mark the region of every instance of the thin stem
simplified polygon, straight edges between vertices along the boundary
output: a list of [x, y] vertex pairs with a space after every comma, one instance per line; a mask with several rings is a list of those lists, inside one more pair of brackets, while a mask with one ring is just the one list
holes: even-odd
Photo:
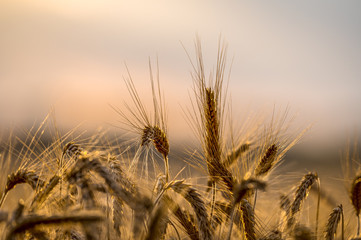
[[342, 236], [342, 240], [344, 240], [344, 218], [343, 207], [342, 210], [341, 215], [342, 219], [341, 222], [342, 220], [341, 225], [342, 225], [341, 228], [342, 228], [341, 231]]
[[231, 235], [233, 226], [234, 214], [236, 205], [235, 207], [234, 205], [231, 211], [230, 218], [230, 224], [228, 234], [226, 240], [230, 240], [231, 239]]
[[318, 227], [319, 217], [320, 201], [321, 190], [320, 189], [320, 181], [321, 180], [317, 179], [318, 196], [317, 204], [316, 217], [316, 221], [315, 232], [316, 240], [317, 240]]
[[214, 210], [216, 195], [216, 183], [214, 180], [212, 183], [212, 200], [211, 205], [210, 220], [211, 226], [212, 224], [212, 222]]
[[168, 184], [169, 178], [169, 170], [168, 157], [164, 156], [165, 168], [166, 181]]
[[357, 236], [361, 235], [360, 234], [360, 214], [357, 214]]
[[257, 193], [258, 193], [257, 189], [255, 189], [254, 202], [253, 207], [253, 211], [255, 211], [256, 202], [257, 198]]
[[7, 191], [5, 194], [5, 191], [4, 191], [1, 198], [0, 203], [0, 207], [1, 207], [6, 198], [7, 194]]
[[177, 235], [178, 239], [178, 240], [182, 240], [181, 239], [180, 235], [176, 227], [173, 222], [169, 220], [169, 224], [173, 227]]

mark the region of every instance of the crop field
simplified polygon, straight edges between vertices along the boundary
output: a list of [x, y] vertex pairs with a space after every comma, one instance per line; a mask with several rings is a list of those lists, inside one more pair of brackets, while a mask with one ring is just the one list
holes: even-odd
[[[89, 135], [78, 133], [76, 129], [65, 133], [58, 129], [55, 119], [49, 114], [37, 127], [1, 136], [0, 155], [0, 235], [3, 240], [22, 239], [90, 239], [175, 239], [209, 240], [214, 239], [274, 240], [289, 239], [360, 239], [361, 183], [357, 145], [344, 151], [339, 168], [343, 167], [346, 190], [342, 186], [324, 187], [323, 180], [317, 172], [293, 169], [289, 171], [283, 164], [289, 151], [307, 132], [308, 128], [295, 132], [289, 132], [290, 118], [287, 110], [274, 112], [267, 120], [253, 119], [245, 123], [239, 123], [232, 116], [229, 102], [227, 48], [220, 40], [214, 72], [205, 72], [200, 41], [195, 41], [195, 59], [188, 54], [192, 70], [191, 107], [184, 110], [185, 118], [199, 141], [193, 146], [188, 143], [188, 148], [179, 150], [168, 138], [166, 99], [159, 80], [158, 68], [149, 63], [150, 85], [153, 101], [145, 104], [129, 71], [124, 81], [132, 101], [120, 106], [112, 104], [114, 110], [118, 115], [122, 135], [101, 129]], [[175, 162], [172, 153], [173, 149], [183, 152]]]

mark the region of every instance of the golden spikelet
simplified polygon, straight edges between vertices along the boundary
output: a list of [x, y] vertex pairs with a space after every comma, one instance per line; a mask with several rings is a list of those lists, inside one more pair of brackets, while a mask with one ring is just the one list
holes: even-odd
[[[250, 179], [243, 180], [240, 184], [236, 185], [234, 191], [233, 195], [233, 199], [230, 212], [230, 220], [231, 218], [227, 239], [229, 240], [231, 237], [235, 212], [236, 207], [239, 202], [243, 202], [240, 204], [242, 204], [245, 199], [250, 191], [256, 189], [265, 190], [266, 186], [266, 183], [257, 179], [249, 178]], [[242, 206], [241, 206], [241, 210], [242, 210]], [[253, 207], [252, 210], [253, 212]]]
[[[326, 226], [325, 235], [325, 239], [328, 240], [334, 240], [336, 233], [337, 228], [342, 216], [343, 216], [343, 209], [342, 205], [340, 205], [333, 209], [333, 210], [328, 219], [328, 222]], [[343, 234], [343, 230], [342, 228], [342, 232]]]
[[276, 158], [278, 150], [278, 148], [276, 144], [272, 144], [266, 151], [266, 152], [262, 158], [258, 163], [255, 169], [255, 176], [257, 177], [266, 175], [271, 169], [274, 165]]
[[229, 153], [228, 154], [224, 162], [224, 165], [227, 167], [231, 166], [235, 161], [236, 160], [244, 153], [249, 150], [250, 146], [250, 143], [245, 143], [241, 145], [233, 151]]
[[351, 195], [350, 196], [352, 204], [356, 212], [356, 215], [359, 216], [361, 208], [361, 177], [360, 175], [356, 177], [355, 178], [352, 183], [351, 191]]
[[16, 185], [20, 184], [25, 183], [29, 184], [32, 188], [34, 191], [38, 188], [42, 188], [44, 186], [44, 182], [40, 177], [35, 171], [24, 168], [20, 168], [15, 172], [14, 172], [9, 175], [8, 174], [6, 185], [4, 191], [0, 200], [0, 206], [2, 205], [9, 191], [13, 189]]
[[[302, 204], [307, 197], [308, 194], [310, 189], [315, 182], [318, 181], [318, 177], [317, 173], [309, 173], [304, 176], [296, 190], [294, 197], [294, 199], [289, 209], [288, 215], [287, 228], [291, 228], [295, 223], [295, 215], [300, 211], [301, 207]], [[316, 218], [318, 218], [318, 209], [317, 212]], [[316, 231], [317, 229], [317, 222], [316, 224]]]
[[66, 156], [70, 158], [75, 158], [80, 155], [83, 150], [81, 147], [73, 142], [68, 142], [65, 146], [63, 150], [62, 157]]
[[317, 179], [318, 181], [318, 177], [316, 173], [307, 173], [303, 178], [295, 193], [294, 201], [292, 203], [290, 208], [292, 216], [293, 215], [294, 215], [301, 210], [300, 209], [301, 205], [306, 198], [312, 185], [314, 184]]
[[165, 158], [167, 158], [169, 153], [169, 143], [166, 135], [164, 131], [157, 126], [149, 127], [151, 126], [146, 126], [143, 130], [143, 132], [141, 138], [141, 146], [146, 146], [152, 141], [154, 145], [154, 146], [161, 155]]
[[178, 181], [170, 187], [176, 192], [180, 194], [189, 202], [197, 216], [197, 220], [200, 233], [200, 238], [205, 240], [212, 239], [212, 233], [205, 204], [200, 194], [194, 188], [187, 184], [183, 183], [183, 181]]
[[291, 204], [291, 202], [288, 196], [283, 194], [280, 197], [280, 207], [283, 211], [288, 212], [290, 208]]
[[190, 217], [189, 213], [186, 209], [182, 209], [172, 198], [165, 194], [164, 199], [168, 207], [173, 213], [177, 220], [183, 228], [183, 229], [187, 234], [191, 240], [200, 240], [200, 238], [198, 230], [194, 221], [194, 218]]
[[21, 168], [15, 172], [8, 175], [8, 177], [5, 189], [5, 193], [6, 193], [12, 189], [18, 184], [25, 183], [29, 184], [32, 188], [34, 190], [38, 187], [43, 187], [44, 183], [44, 181], [39, 177], [35, 171]]
[[56, 186], [59, 182], [60, 180], [60, 176], [56, 175], [54, 175], [44, 187], [34, 198], [31, 205], [33, 207], [31, 208], [36, 208], [38, 206], [46, 200], [50, 193]]
[[233, 189], [234, 181], [233, 177], [231, 173], [224, 165], [221, 160], [221, 152], [220, 133], [220, 129], [217, 111], [217, 105], [216, 100], [214, 95], [214, 91], [209, 88], [205, 88], [205, 95], [206, 100], [204, 106], [205, 137], [205, 152], [207, 165], [210, 177], [214, 181], [218, 181], [220, 178], [231, 192]]
[[210, 88], [206, 88], [206, 103], [204, 107], [206, 136], [205, 143], [206, 141], [206, 157], [209, 163], [215, 161], [219, 162], [221, 157], [220, 143], [219, 122], [217, 113], [216, 104], [214, 96], [214, 92]]

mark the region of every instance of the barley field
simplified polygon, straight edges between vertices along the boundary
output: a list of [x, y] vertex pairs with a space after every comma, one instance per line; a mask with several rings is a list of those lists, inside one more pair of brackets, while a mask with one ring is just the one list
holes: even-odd
[[[290, 122], [287, 111], [275, 111], [267, 120], [255, 119], [246, 123], [238, 123], [229, 110], [227, 48], [220, 40], [214, 72], [205, 72], [200, 41], [195, 41], [195, 59], [189, 54], [193, 83], [190, 87], [192, 106], [184, 110], [187, 122], [198, 139], [198, 143], [191, 144], [179, 154], [171, 154], [173, 149], [180, 149], [169, 141], [168, 134], [166, 101], [161, 86], [158, 72], [160, 67], [149, 63], [150, 85], [153, 101], [149, 107], [145, 105], [129, 72], [124, 81], [132, 101], [122, 105], [112, 104], [113, 109], [118, 115], [122, 135], [100, 129], [89, 135], [80, 133], [76, 129], [65, 133], [59, 130], [55, 121], [50, 114], [36, 127], [2, 136], [0, 154], [1, 173], [0, 180], [0, 235], [3, 240], [20, 239], [176, 239], [208, 240], [213, 239], [277, 240], [286, 239], [360, 239], [361, 181], [357, 145], [344, 151], [340, 166], [344, 168], [344, 180], [347, 191], [341, 186], [323, 188], [323, 179], [314, 171], [306, 172], [302, 169], [289, 171], [283, 163], [288, 152], [307, 132], [307, 127], [297, 132], [288, 132]], [[241, 131], [234, 130], [233, 124], [243, 126]], [[178, 155], [178, 160], [171, 159]]]

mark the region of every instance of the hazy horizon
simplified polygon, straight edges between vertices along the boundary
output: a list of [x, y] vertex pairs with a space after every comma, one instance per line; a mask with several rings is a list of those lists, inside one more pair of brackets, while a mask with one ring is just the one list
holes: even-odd
[[122, 107], [129, 98], [123, 79], [126, 75], [125, 62], [141, 95], [146, 99], [150, 98], [148, 59], [150, 57], [154, 69], [159, 60], [160, 79], [167, 103], [170, 135], [175, 139], [186, 139], [190, 133], [181, 109], [190, 107], [189, 95], [192, 91], [191, 66], [183, 46], [194, 57], [194, 39], [197, 34], [201, 39], [207, 71], [210, 72], [215, 65], [218, 41], [220, 34], [228, 45], [228, 65], [232, 65], [229, 86], [233, 107], [234, 121], [243, 121], [249, 115], [265, 112], [272, 113], [272, 109], [290, 109], [290, 117], [295, 116], [294, 128], [304, 128], [313, 123], [312, 129], [305, 135], [303, 142], [308, 146], [334, 147], [336, 142], [343, 141], [360, 133], [361, 113], [361, 67], [361, 16], [359, 12], [361, 2], [314, 1], [291, 2], [283, 1], [269, 2], [231, 1], [227, 2], [207, 1], [183, 1], [179, 2], [159, 1], [81, 1], [71, 2], [43, 1], [1, 1], [0, 6], [0, 93], [1, 128], [29, 125], [41, 121], [51, 108], [55, 109], [58, 124], [68, 128], [74, 127], [85, 121], [85, 127], [116, 124], [119, 116], [108, 106]]

